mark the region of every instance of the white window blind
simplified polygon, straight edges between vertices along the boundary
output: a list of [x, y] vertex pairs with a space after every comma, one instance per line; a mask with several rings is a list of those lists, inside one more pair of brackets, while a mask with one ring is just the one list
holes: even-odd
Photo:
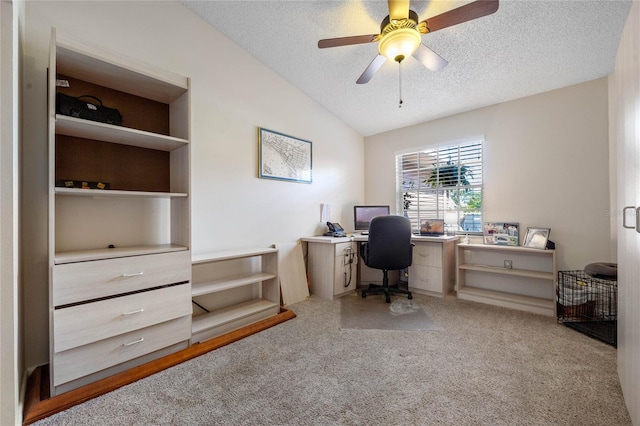
[[447, 231], [469, 233], [482, 231], [483, 146], [483, 139], [456, 145], [427, 149], [415, 152], [401, 154], [396, 156], [397, 174], [397, 208], [412, 220], [412, 228], [419, 229], [420, 219], [444, 219]]

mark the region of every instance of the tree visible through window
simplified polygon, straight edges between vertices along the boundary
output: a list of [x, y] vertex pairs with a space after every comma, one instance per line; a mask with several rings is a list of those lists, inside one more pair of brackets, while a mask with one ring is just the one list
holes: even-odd
[[397, 199], [398, 209], [411, 219], [413, 229], [419, 229], [420, 219], [444, 219], [446, 229], [451, 232], [482, 232], [482, 225], [483, 139], [458, 145], [426, 149], [421, 151], [401, 154], [396, 156], [397, 170]]

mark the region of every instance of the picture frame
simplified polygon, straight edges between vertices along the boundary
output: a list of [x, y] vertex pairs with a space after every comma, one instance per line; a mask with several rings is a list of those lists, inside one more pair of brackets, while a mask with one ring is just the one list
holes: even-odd
[[547, 244], [550, 233], [550, 228], [527, 228], [527, 232], [523, 241], [523, 246], [531, 248], [542, 249], [542, 250], [546, 249]]
[[274, 131], [264, 128], [258, 126], [259, 162], [259, 169], [258, 174], [259, 178], [272, 179], [302, 183], [312, 183], [312, 142]]
[[494, 245], [519, 246], [519, 223], [511, 222], [483, 222], [483, 243], [489, 245]]

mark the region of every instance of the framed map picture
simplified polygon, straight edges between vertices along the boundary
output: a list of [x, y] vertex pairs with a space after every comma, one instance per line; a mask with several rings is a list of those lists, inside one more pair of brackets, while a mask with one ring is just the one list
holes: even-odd
[[312, 144], [311, 142], [259, 127], [258, 129], [259, 137], [259, 177], [263, 178], [283, 180], [295, 182], [308, 183], [312, 183]]

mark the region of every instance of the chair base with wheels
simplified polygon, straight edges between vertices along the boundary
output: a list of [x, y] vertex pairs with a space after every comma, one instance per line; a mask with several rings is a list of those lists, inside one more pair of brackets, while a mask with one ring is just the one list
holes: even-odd
[[412, 293], [408, 290], [400, 289], [398, 285], [393, 285], [389, 286], [388, 279], [388, 271], [384, 269], [383, 274], [383, 285], [369, 284], [368, 289], [361, 290], [362, 298], [366, 298], [367, 294], [384, 294], [386, 303], [390, 303], [391, 300], [390, 295], [393, 294], [400, 294], [407, 295], [408, 299], [412, 299]]

